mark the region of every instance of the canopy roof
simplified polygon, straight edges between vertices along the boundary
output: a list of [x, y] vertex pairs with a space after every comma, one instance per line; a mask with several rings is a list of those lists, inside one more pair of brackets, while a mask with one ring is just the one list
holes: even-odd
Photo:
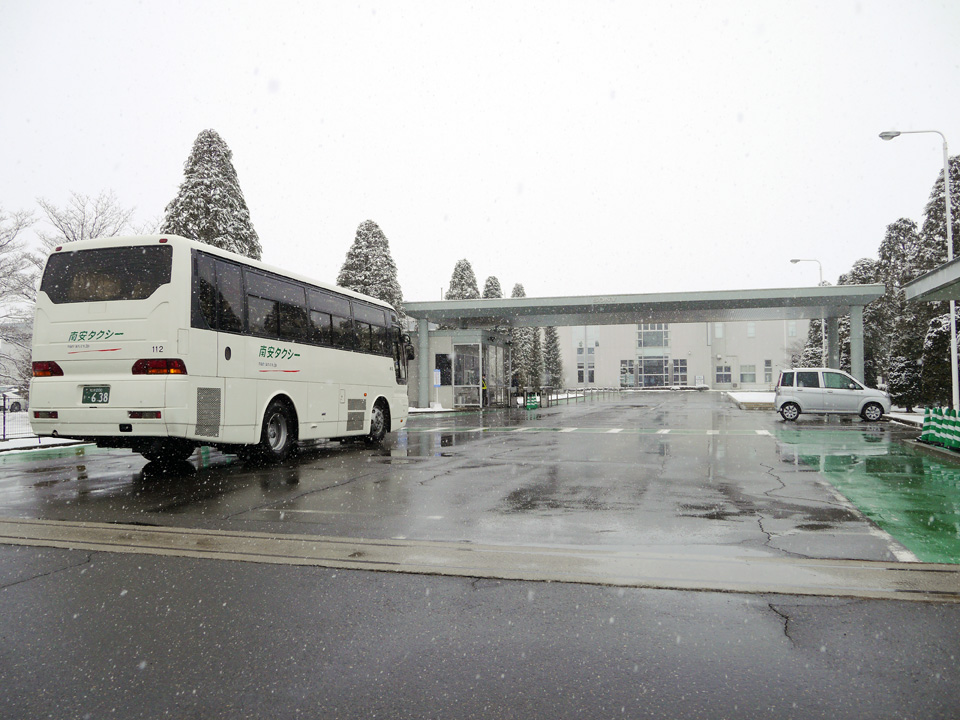
[[960, 259], [955, 259], [917, 278], [904, 286], [906, 298], [912, 301], [923, 301], [960, 300]]
[[456, 323], [465, 328], [502, 326], [533, 327], [651, 323], [676, 323], [796, 319], [835, 318], [849, 314], [851, 306], [864, 306], [884, 295], [883, 284], [795, 288], [619, 295], [459, 300], [405, 303], [405, 311], [412, 317], [439, 323]]

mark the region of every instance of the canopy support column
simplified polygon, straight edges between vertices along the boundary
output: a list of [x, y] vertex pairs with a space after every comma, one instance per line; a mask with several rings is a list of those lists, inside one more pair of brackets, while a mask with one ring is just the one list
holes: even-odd
[[864, 338], [863, 315], [863, 306], [855, 305], [850, 306], [850, 351], [851, 373], [857, 380], [864, 381], [865, 370], [864, 367]]
[[425, 318], [417, 319], [418, 335], [418, 407], [422, 409], [430, 408], [430, 389], [431, 381], [429, 351], [429, 320]]

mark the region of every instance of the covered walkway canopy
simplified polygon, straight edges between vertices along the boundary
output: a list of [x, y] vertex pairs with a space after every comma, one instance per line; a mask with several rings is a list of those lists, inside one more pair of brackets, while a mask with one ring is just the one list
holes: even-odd
[[955, 259], [917, 278], [904, 286], [906, 298], [911, 301], [925, 301], [929, 302], [947, 300], [960, 300], [960, 259]]
[[459, 300], [406, 303], [405, 308], [408, 315], [418, 320], [419, 407], [429, 406], [429, 323], [453, 324], [463, 328], [534, 327], [653, 323], [678, 323], [826, 318], [828, 356], [834, 366], [839, 363], [838, 318], [850, 315], [851, 367], [853, 375], [862, 380], [864, 375], [863, 342], [863, 307], [885, 294], [883, 284], [796, 288], [649, 294]]

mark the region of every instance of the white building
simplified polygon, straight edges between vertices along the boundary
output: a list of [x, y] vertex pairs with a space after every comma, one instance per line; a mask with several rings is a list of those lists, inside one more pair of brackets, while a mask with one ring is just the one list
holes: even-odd
[[717, 389], [772, 389], [781, 369], [791, 365], [791, 356], [801, 350], [806, 340], [809, 322], [804, 320], [678, 323], [654, 323], [635, 325], [607, 325], [560, 327], [558, 331], [563, 355], [565, 387], [636, 387], [705, 386]]

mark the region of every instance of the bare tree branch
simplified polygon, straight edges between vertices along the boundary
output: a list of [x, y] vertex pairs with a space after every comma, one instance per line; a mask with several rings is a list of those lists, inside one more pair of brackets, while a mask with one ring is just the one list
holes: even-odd
[[99, 237], [113, 237], [134, 230], [130, 224], [135, 208], [123, 208], [112, 191], [103, 191], [96, 198], [73, 192], [66, 206], [62, 208], [43, 198], [36, 199], [46, 217], [46, 221], [56, 229], [54, 233], [38, 231], [37, 234], [48, 248], [67, 242], [71, 242]]

